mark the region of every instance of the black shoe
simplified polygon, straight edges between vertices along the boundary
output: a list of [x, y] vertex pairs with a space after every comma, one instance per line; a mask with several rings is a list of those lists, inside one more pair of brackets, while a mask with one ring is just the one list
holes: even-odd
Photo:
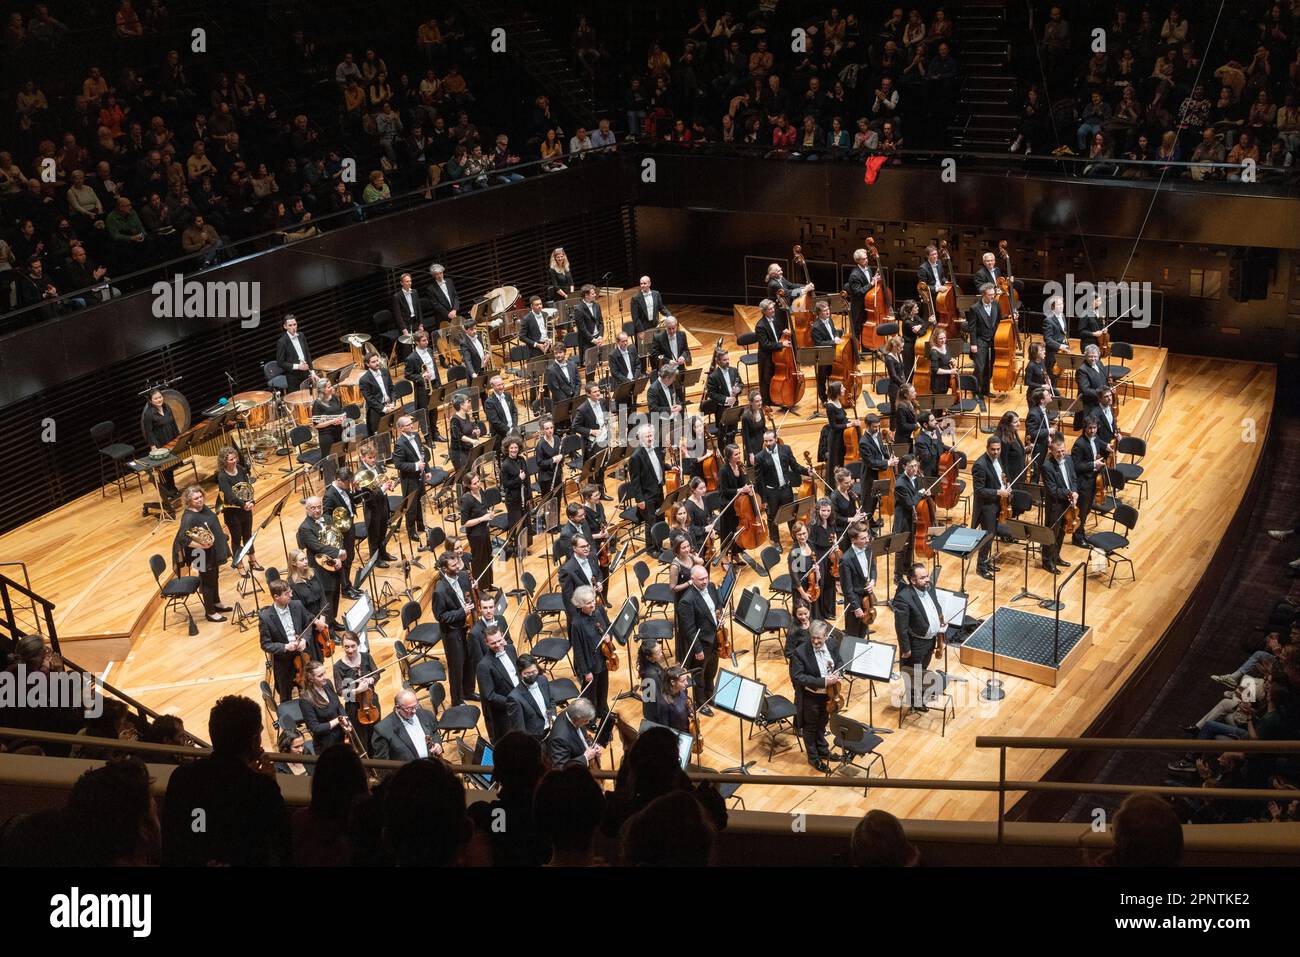
[[1043, 570], [1049, 573], [1054, 575], [1058, 573], [1058, 569], [1052, 564], [1048, 562], [1044, 562], [1042, 565]]
[[714, 713], [710, 706], [706, 704], [701, 706], [697, 709], [696, 709], [699, 714], [710, 718]]
[[821, 773], [828, 775], [832, 773], [832, 768], [824, 761], [819, 759], [819, 760], [809, 762], [810, 766], [815, 770]]
[[205, 616], [207, 621], [212, 622], [223, 622], [227, 620], [225, 616], [220, 614], [209, 614]]
[[469, 693], [464, 696], [466, 701], [472, 701], [477, 702], [481, 700], [479, 694], [475, 693]]
[[357, 600], [361, 598], [363, 594], [362, 592], [354, 588], [344, 589], [344, 597], [350, 600]]
[[995, 578], [994, 570], [990, 568], [979, 568], [977, 571], [979, 576], [983, 579], [993, 581]]
[[1175, 773], [1188, 774], [1193, 774], [1197, 773], [1196, 761], [1185, 758], [1167, 764], [1167, 769]]
[[231, 606], [223, 604], [213, 605], [213, 610], [220, 612], [228, 612], [233, 610]]
[[1072, 536], [1071, 543], [1073, 546], [1081, 548], [1088, 548], [1090, 546], [1086, 539], [1081, 536]]
[[436, 442], [447, 443], [448, 439], [439, 432], [435, 432], [433, 437], [433, 441]]
[[842, 753], [831, 750], [821, 755], [821, 758], [826, 761], [832, 761], [837, 762], [842, 761], [844, 757]]
[[918, 703], [911, 706], [911, 710], [921, 712], [927, 712], [930, 710], [928, 706], [922, 703]]
[[390, 561], [381, 560], [376, 563], [376, 567], [382, 569], [387, 569], [393, 566]]
[[388, 562], [395, 562], [401, 560], [398, 556], [385, 552], [383, 552], [380, 557], [381, 561]]
[[607, 494], [601, 493], [601, 501], [614, 501], [613, 497]]
[[1054, 563], [1060, 568], [1066, 568], [1070, 567], [1071, 563], [1058, 556], [1054, 559]]

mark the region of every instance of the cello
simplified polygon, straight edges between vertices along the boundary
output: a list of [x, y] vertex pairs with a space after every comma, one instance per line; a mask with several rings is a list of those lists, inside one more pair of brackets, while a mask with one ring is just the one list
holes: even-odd
[[881, 273], [879, 252], [873, 237], [866, 237], [864, 243], [870, 262], [874, 264], [877, 279], [875, 284], [864, 296], [865, 315], [861, 335], [861, 348], [865, 351], [879, 351], [885, 347], [885, 338], [875, 331], [878, 325], [891, 320], [894, 314], [892, 294]]
[[740, 548], [747, 551], [759, 547], [768, 540], [768, 533], [762, 519], [762, 509], [756, 492], [751, 491], [749, 495], [737, 495], [734, 502], [738, 524], [734, 540]]
[[[880, 470], [876, 480], [888, 480], [888, 490], [880, 496], [879, 505], [881, 516], [892, 516], [894, 512], [894, 486], [897, 478], [895, 466], [889, 466]], [[894, 435], [890, 430], [882, 429], [881, 433], [886, 443], [892, 447], [894, 440]], [[893, 457], [891, 448], [891, 458]]]
[[913, 556], [932, 559], [934, 555], [933, 549], [929, 542], [929, 528], [935, 522], [934, 513], [934, 505], [930, 496], [922, 496], [917, 504], [914, 512]]
[[838, 381], [843, 385], [843, 394], [849, 397], [855, 404], [862, 390], [861, 379], [857, 372], [858, 355], [857, 346], [849, 329], [835, 347], [835, 356], [827, 377], [827, 382]]
[[780, 339], [781, 347], [772, 355], [773, 373], [769, 386], [769, 393], [773, 403], [778, 406], [789, 409], [797, 406], [803, 396], [806, 386], [806, 377], [798, 364], [789, 329], [783, 331]]
[[[1019, 371], [1020, 338], [1018, 332], [1018, 301], [1008, 275], [997, 278], [998, 293], [997, 300], [1002, 310], [1002, 316], [995, 334], [993, 365], [990, 385], [995, 392], [1005, 394], [1013, 388]], [[1006, 266], [1006, 273], [1010, 274], [1010, 263], [1006, 240], [1001, 240], [998, 245]]]
[[947, 240], [940, 240], [939, 257], [947, 270], [949, 282], [935, 294], [933, 317], [936, 324], [943, 325], [950, 339], [959, 337], [962, 319], [957, 304], [957, 297], [960, 291], [952, 265]]
[[[809, 307], [808, 292], [801, 292], [789, 306], [790, 325], [794, 332], [794, 343], [799, 348], [812, 348], [812, 311]], [[800, 245], [794, 245], [792, 257], [795, 264], [802, 267], [805, 285], [811, 285], [806, 260], [802, 254]]]
[[[916, 387], [918, 394], [929, 394], [931, 390], [931, 364], [929, 354], [929, 344], [934, 326], [933, 325], [917, 338], [914, 344], [914, 364], [911, 376], [912, 384]], [[928, 286], [924, 281], [917, 281], [917, 291], [919, 299], [928, 305], [932, 316], [936, 316], [936, 308]]]

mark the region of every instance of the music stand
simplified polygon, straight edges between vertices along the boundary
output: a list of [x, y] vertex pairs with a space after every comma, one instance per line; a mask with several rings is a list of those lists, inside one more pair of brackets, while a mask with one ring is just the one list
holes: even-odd
[[559, 401], [554, 404], [550, 413], [557, 426], [570, 424], [573, 409], [586, 400], [585, 396], [579, 394]]
[[1019, 520], [1010, 520], [1000, 524], [999, 529], [1004, 529], [1009, 536], [1023, 542], [1025, 550], [1025, 556], [1023, 573], [1024, 578], [1021, 590], [1009, 600], [1014, 602], [1023, 598], [1033, 598], [1046, 610], [1057, 611], [1063, 607], [1061, 603], [1053, 599], [1046, 599], [1028, 590], [1028, 575], [1031, 551], [1031, 543], [1039, 545], [1040, 550], [1055, 547], [1055, 533], [1046, 526]]
[[374, 553], [356, 575], [353, 587], [359, 591], [366, 581], [370, 582], [371, 604], [372, 609], [369, 618], [374, 621], [376, 630], [386, 638], [387, 636], [382, 627], [382, 622], [393, 616], [394, 612], [387, 610], [387, 602], [381, 605], [380, 601], [381, 597], [378, 587], [376, 577], [373, 573], [383, 552], [382, 548]]
[[737, 430], [737, 426], [747, 406], [737, 402], [737, 404], [724, 410], [719, 419], [717, 439], [721, 441], [724, 435], [731, 435]]
[[845, 635], [841, 640], [841, 655], [846, 661], [843, 673], [868, 680], [869, 711], [868, 724], [873, 733], [892, 733], [892, 729], [874, 728], [874, 710], [875, 682], [880, 681], [888, 685], [893, 678], [895, 658], [898, 650], [897, 644]]
[[[610, 633], [617, 643], [626, 648], [639, 619], [639, 606], [634, 597], [628, 596], [610, 626]], [[633, 675], [631, 658], [631, 654], [626, 654], [629, 685], [629, 690], [616, 694], [614, 705], [626, 698], [640, 698]], [[614, 566], [611, 562], [610, 575], [614, 570]]]
[[[246, 596], [251, 592], [254, 598], [254, 609], [250, 611], [243, 610], [241, 603], [237, 600], [233, 612], [236, 623], [242, 633], [248, 629], [247, 620], [256, 617], [260, 609], [260, 600], [257, 593], [263, 589], [250, 566], [240, 578], [237, 588], [238, 595]], [[253, 547], [261, 528], [259, 526], [251, 535], [232, 562], [232, 566], [237, 568], [245, 562]]]
[[890, 557], [904, 550], [910, 545], [912, 536], [909, 532], [901, 531], [882, 535], [871, 540], [869, 544], [873, 561], [883, 554], [886, 558], [886, 578], [893, 580], [889, 575], [892, 563]]
[[963, 525], [950, 525], [931, 542], [932, 549], [959, 559], [961, 563], [961, 589], [964, 593], [969, 560], [994, 533], [968, 527]]
[[[828, 367], [834, 363], [837, 347], [834, 343], [829, 345], [815, 345], [811, 347], [796, 349], [796, 361], [801, 365], [812, 365], [817, 368]], [[815, 399], [817, 399], [813, 418], [823, 416], [820, 392]]]
[[745, 737], [743, 729], [744, 721], [755, 722], [760, 715], [763, 701], [768, 689], [763, 683], [746, 677], [738, 673], [720, 669], [716, 676], [715, 690], [710, 702], [721, 710], [739, 719], [738, 726], [738, 735], [740, 742], [740, 764], [745, 764]]
[[805, 497], [780, 506], [772, 520], [772, 524], [776, 526], [787, 525], [794, 522], [798, 518], [802, 519], [811, 513], [815, 501], [815, 497]]
[[292, 493], [292, 486], [289, 490], [281, 497], [273, 508], [271, 514], [264, 520], [259, 528], [265, 528], [272, 520], [278, 520], [280, 533], [284, 550], [286, 566], [287, 567], [289, 563], [289, 558], [287, 546], [287, 541], [284, 534], [282, 513], [285, 505]]

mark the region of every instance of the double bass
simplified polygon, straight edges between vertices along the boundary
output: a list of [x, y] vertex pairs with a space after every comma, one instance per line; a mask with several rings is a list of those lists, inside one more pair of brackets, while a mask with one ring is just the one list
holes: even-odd
[[993, 365], [991, 376], [991, 388], [998, 393], [1009, 393], [1014, 386], [1019, 370], [1020, 338], [1018, 332], [1018, 301], [1009, 277], [1011, 268], [1006, 240], [1001, 240], [998, 245], [1005, 264], [1006, 275], [997, 278], [998, 291], [997, 300], [1002, 312], [1002, 318], [995, 333]]
[[[879, 470], [878, 480], [888, 479], [888, 490], [880, 497], [879, 506], [882, 517], [893, 515], [895, 506], [894, 487], [897, 476], [895, 467], [887, 466], [886, 468]], [[887, 445], [891, 446], [891, 458], [892, 456], [892, 446], [894, 442], [894, 435], [890, 430], [882, 429], [881, 433]]]
[[806, 377], [799, 366], [789, 330], [782, 331], [780, 343], [781, 347], [772, 355], [773, 373], [769, 388], [770, 397], [775, 405], [785, 408], [794, 408], [802, 399], [806, 386]]
[[[794, 332], [794, 341], [797, 348], [812, 348], [812, 335], [811, 331], [813, 316], [807, 292], [801, 292], [789, 306], [790, 325]], [[794, 245], [792, 257], [795, 264], [802, 267], [804, 284], [811, 284], [806, 261], [802, 254], [800, 245]]]
[[878, 351], [884, 348], [886, 339], [875, 331], [878, 325], [892, 320], [894, 314], [892, 294], [881, 273], [879, 252], [873, 237], [866, 237], [864, 243], [868, 256], [868, 260], [876, 271], [877, 282], [864, 296], [865, 313], [860, 344], [863, 351]]
[[830, 368], [827, 379], [828, 382], [839, 381], [843, 387], [843, 395], [849, 398], [855, 404], [862, 390], [861, 378], [857, 371], [858, 356], [856, 344], [849, 330], [835, 347], [835, 357]]
[[949, 283], [935, 295], [933, 305], [934, 309], [933, 314], [936, 324], [944, 327], [950, 339], [959, 338], [962, 319], [957, 301], [960, 290], [953, 268], [947, 241], [941, 240], [939, 246], [939, 258], [943, 263], [949, 277]]
[[768, 540], [768, 533], [762, 518], [762, 508], [756, 492], [752, 492], [748, 495], [738, 495], [734, 502], [738, 524], [734, 540], [740, 548], [747, 551], [759, 547]]

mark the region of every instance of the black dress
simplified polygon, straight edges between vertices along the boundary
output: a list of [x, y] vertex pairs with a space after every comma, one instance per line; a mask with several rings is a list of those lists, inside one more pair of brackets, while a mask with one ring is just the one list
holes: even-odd
[[[360, 668], [355, 668], [348, 664], [341, 656], [334, 662], [333, 671], [334, 685], [341, 691], [341, 697], [344, 702], [347, 715], [360, 736], [365, 747], [370, 751], [370, 741], [373, 725], [360, 724], [357, 720], [357, 706], [350, 688], [361, 675], [369, 675], [377, 669], [373, 658], [369, 652], [360, 652]], [[372, 687], [372, 698], [376, 707], [381, 711], [378, 692]]]
[[535, 447], [535, 460], [539, 494], [543, 496], [548, 494], [555, 488], [561, 487], [562, 479], [556, 477], [558, 465], [551, 460], [559, 453], [559, 446], [551, 444], [543, 437], [538, 437]]
[[[469, 527], [463, 531], [470, 544], [471, 556], [472, 579], [478, 583], [480, 589], [493, 589], [490, 524], [486, 521]], [[460, 510], [462, 523], [487, 515], [490, 511], [482, 501], [469, 493], [465, 493], [460, 500]]]
[[763, 449], [763, 436], [767, 428], [766, 417], [761, 417], [756, 420], [747, 412], [741, 416], [741, 428], [744, 458], [744, 463], [748, 465], [752, 456], [756, 457]]
[[894, 406], [891, 418], [895, 435], [895, 443], [906, 444], [908, 453], [913, 452], [913, 437], [919, 426], [918, 418], [915, 410], [908, 403], [899, 403]]
[[480, 439], [485, 434], [480, 423], [472, 417], [463, 418], [457, 415], [452, 415], [450, 422], [450, 455], [453, 465], [457, 470], [462, 468], [469, 454], [469, 448], [463, 440], [467, 437], [473, 438], [472, 432], [478, 427]]
[[813, 548], [815, 556], [819, 557], [822, 592], [813, 610], [813, 619], [833, 620], [836, 612], [836, 578], [830, 574], [831, 564], [830, 548], [837, 538], [831, 528], [819, 525], [809, 525], [809, 545]]
[[[291, 590], [295, 599], [301, 602], [309, 614], [313, 618], [321, 614], [325, 603], [325, 591], [319, 578], [314, 574], [305, 581], [290, 581]], [[337, 610], [333, 610], [332, 618], [337, 618]]]
[[884, 357], [889, 380], [888, 391], [888, 399], [891, 409], [896, 405], [899, 391], [902, 385], [908, 383], [908, 378], [903, 359], [899, 358], [887, 353]]
[[[812, 603], [805, 601], [799, 593], [799, 589], [803, 581], [807, 579], [808, 571], [814, 564], [818, 553], [816, 548], [811, 544], [811, 536], [807, 547], [812, 554], [805, 554], [802, 549], [797, 546], [793, 547], [787, 556], [787, 570], [790, 574], [793, 606], [796, 610], [801, 607], [809, 607], [812, 611], [814, 617], [818, 617], [818, 609], [820, 605], [820, 594], [816, 602]], [[801, 557], [803, 566], [801, 574], [795, 567]], [[825, 582], [826, 576], [823, 570], [820, 581]]]
[[[330, 456], [333, 445], [342, 442], [343, 426], [333, 425], [317, 428], [319, 444], [322, 458]], [[332, 400], [315, 399], [311, 406], [311, 412], [313, 416], [341, 416], [343, 412], [343, 405], [340, 397], [336, 394]]]
[[230, 548], [233, 559], [252, 535], [252, 512], [239, 504], [233, 493], [233, 486], [241, 482], [252, 485], [252, 479], [247, 470], [240, 464], [236, 464], [236, 473], [230, 476], [224, 469], [218, 469], [217, 478], [222, 516], [230, 533]]
[[1024, 380], [1027, 392], [1031, 394], [1035, 388], [1046, 386], [1049, 382], [1047, 372], [1042, 362], [1035, 361], [1027, 363], [1024, 374]]
[[948, 367], [952, 362], [946, 350], [931, 348], [929, 352], [931, 369], [931, 391], [934, 395], [947, 393], [951, 390], [952, 376], [939, 373], [935, 370]]
[[575, 289], [571, 268], [558, 272], [548, 267], [548, 292], [551, 298], [557, 301], [567, 297], [568, 291]]
[[[151, 448], [162, 448], [179, 436], [179, 428], [170, 407], [164, 402], [161, 416], [157, 413], [151, 404], [145, 415], [145, 439]], [[178, 493], [172, 472], [176, 465], [169, 465], [156, 470], [158, 482], [168, 497], [175, 497]]]
[[730, 465], [724, 465], [719, 472], [719, 491], [722, 495], [724, 504], [731, 503], [720, 512], [718, 529], [722, 542], [731, 541], [730, 551], [734, 554], [742, 551], [733, 539], [739, 526], [739, 520], [736, 508], [736, 503], [732, 500], [738, 490], [749, 483], [748, 472], [743, 467], [738, 476], [734, 474]]
[[[523, 457], [512, 458], [506, 455], [499, 462], [500, 480], [510, 528], [512, 536], [518, 536], [525, 551], [532, 541], [529, 523], [522, 521], [528, 510], [531, 498], [531, 482], [526, 461]], [[508, 549], [514, 549], [512, 544]]]
[[317, 754], [321, 754], [327, 747], [346, 742], [346, 733], [341, 726], [329, 727], [330, 722], [344, 713], [343, 706], [332, 684], [326, 680], [324, 690], [325, 703], [318, 702], [309, 694], [305, 694], [298, 699], [300, 704], [304, 722], [312, 737], [313, 746]]
[[[1025, 481], [1026, 450], [1018, 435], [1012, 441], [1002, 440], [1000, 461], [1002, 469], [1007, 481], [1011, 483]], [[1013, 494], [1013, 514], [1021, 514], [1014, 507], [1015, 496]]]
[[[838, 489], [831, 495], [832, 515], [834, 522], [834, 533], [837, 537], [842, 535], [849, 526], [854, 515], [856, 515], [859, 509], [857, 498], [851, 491], [847, 497]], [[841, 541], [841, 549], [845, 542]]]

